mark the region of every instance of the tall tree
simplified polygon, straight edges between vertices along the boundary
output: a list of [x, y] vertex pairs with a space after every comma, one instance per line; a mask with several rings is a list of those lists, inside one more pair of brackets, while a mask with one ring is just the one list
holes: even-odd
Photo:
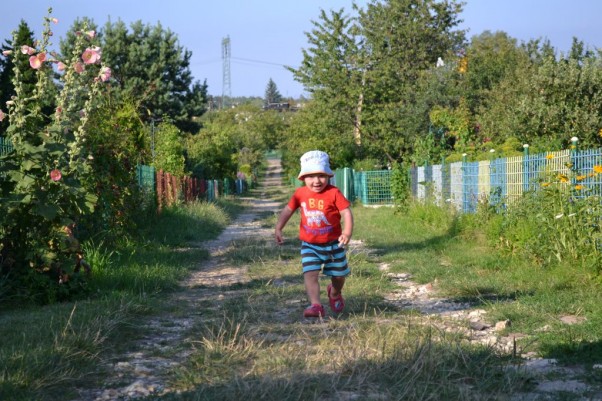
[[[361, 123], [361, 113], [364, 77], [363, 54], [359, 41], [357, 21], [345, 13], [344, 8], [337, 11], [331, 10], [329, 14], [322, 9], [319, 21], [312, 21], [314, 28], [306, 34], [310, 46], [303, 50], [303, 60], [299, 68], [289, 68], [297, 81], [303, 84], [306, 90], [312, 94], [312, 105], [296, 119], [294, 130], [306, 138], [310, 135], [326, 141], [330, 138], [338, 138], [339, 143], [353, 143], [353, 138]], [[349, 148], [345, 146], [331, 148], [326, 144], [313, 143], [330, 152], [332, 159], [344, 159], [348, 157]], [[289, 138], [288, 150], [297, 149], [304, 151], [303, 144], [289, 143], [295, 138]], [[291, 155], [292, 161], [299, 155]], [[356, 143], [362, 142], [356, 137]], [[312, 127], [309, 121], [315, 122]]]
[[282, 96], [278, 90], [276, 83], [270, 78], [266, 87], [264, 98], [264, 106], [268, 106], [269, 104], [276, 103], [280, 103], [282, 100]]
[[454, 0], [395, 0], [381, 1], [373, 0], [365, 10], [360, 10], [359, 17], [366, 52], [365, 73], [365, 103], [362, 134], [367, 138], [372, 154], [384, 154], [391, 161], [404, 159], [406, 153], [411, 153], [415, 137], [428, 132], [428, 117], [429, 105], [416, 101], [416, 94], [419, 90], [422, 75], [435, 66], [439, 57], [450, 60], [456, 57], [464, 43], [464, 31], [454, 29], [461, 23], [458, 17], [462, 10], [462, 5]]
[[304, 59], [299, 69], [291, 69], [297, 79], [312, 94], [314, 105], [311, 110], [318, 111], [321, 107], [330, 112], [319, 114], [344, 121], [343, 125], [335, 125], [336, 130], [324, 133], [325, 135], [352, 136], [358, 148], [358, 155], [366, 157], [385, 158], [391, 161], [403, 159], [405, 153], [411, 152], [415, 136], [428, 131], [428, 115], [430, 98], [419, 99], [416, 95], [422, 83], [424, 73], [435, 66], [438, 58], [453, 58], [464, 43], [464, 31], [454, 29], [459, 23], [458, 16], [462, 9], [461, 5], [454, 0], [437, 1], [433, 0], [392, 0], [384, 1], [372, 0], [365, 10], [353, 5], [358, 14], [355, 18], [347, 16], [342, 9], [329, 15], [322, 11], [319, 22], [314, 22], [315, 27], [307, 36], [311, 47], [303, 50]]

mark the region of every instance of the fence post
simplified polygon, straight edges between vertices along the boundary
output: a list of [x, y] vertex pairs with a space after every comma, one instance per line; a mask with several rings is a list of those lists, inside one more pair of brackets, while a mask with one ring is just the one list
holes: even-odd
[[572, 165], [571, 167], [576, 170], [578, 170], [582, 167], [577, 165], [578, 142], [578, 138], [574, 136], [569, 140], [571, 140], [570, 153], [570, 160]]
[[523, 177], [522, 194], [523, 194], [529, 190], [530, 175], [529, 168], [529, 145], [527, 144], [523, 144]]
[[466, 213], [468, 210], [468, 201], [469, 203], [468, 194], [467, 172], [466, 170], [467, 158], [467, 154], [463, 152], [462, 157], [462, 169], [461, 167], [462, 173], [462, 211]]

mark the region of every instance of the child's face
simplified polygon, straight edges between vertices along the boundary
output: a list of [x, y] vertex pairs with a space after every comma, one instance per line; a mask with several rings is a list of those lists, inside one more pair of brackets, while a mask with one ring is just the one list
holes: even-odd
[[312, 174], [304, 176], [303, 179], [306, 186], [312, 191], [316, 193], [322, 192], [326, 187], [329, 181], [329, 176], [325, 174], [320, 173], [316, 174]]

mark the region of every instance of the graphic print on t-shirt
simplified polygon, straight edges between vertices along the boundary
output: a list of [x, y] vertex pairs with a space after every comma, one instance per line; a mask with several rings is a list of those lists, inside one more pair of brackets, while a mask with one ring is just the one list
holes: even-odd
[[315, 209], [313, 210], [309, 210], [305, 202], [301, 202], [301, 206], [306, 220], [306, 223], [309, 228], [314, 227], [321, 227], [323, 222], [325, 226], [330, 226], [331, 224], [326, 218], [322, 210]]

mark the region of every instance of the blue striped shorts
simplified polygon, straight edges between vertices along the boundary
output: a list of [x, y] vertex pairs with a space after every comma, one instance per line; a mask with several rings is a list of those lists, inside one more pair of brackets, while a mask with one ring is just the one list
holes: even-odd
[[302, 241], [301, 252], [303, 274], [310, 271], [321, 270], [323, 268], [322, 273], [325, 275], [338, 277], [350, 275], [350, 270], [347, 262], [345, 249], [338, 246], [338, 241], [334, 241], [326, 244], [314, 244]]

